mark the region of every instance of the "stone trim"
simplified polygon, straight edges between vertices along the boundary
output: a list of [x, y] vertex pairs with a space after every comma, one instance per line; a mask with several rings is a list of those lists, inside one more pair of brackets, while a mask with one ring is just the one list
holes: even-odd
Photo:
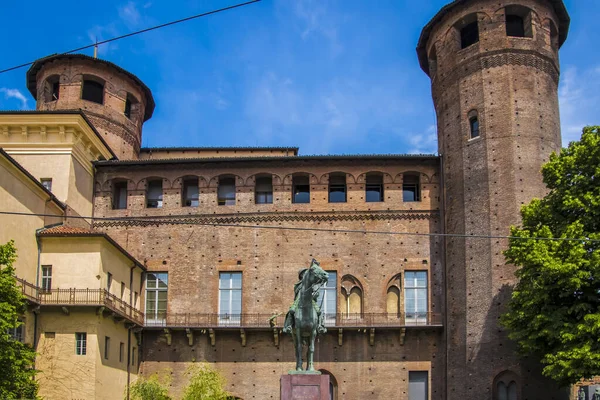
[[479, 54], [474, 57], [459, 64], [448, 74], [444, 76], [440, 76], [432, 82], [435, 91], [445, 88], [450, 83], [460, 81], [475, 72], [482, 70], [509, 65], [514, 66], [524, 66], [532, 68], [549, 75], [558, 86], [560, 70], [552, 60], [539, 54], [538, 52], [529, 50], [510, 49], [483, 53]]
[[100, 119], [104, 121], [110, 125], [113, 125], [121, 129], [112, 129], [108, 131], [108, 132], [121, 138], [134, 147], [136, 151], [139, 151], [141, 144], [139, 139], [136, 134], [132, 133], [132, 129], [121, 123], [114, 120], [104, 115], [88, 110], [84, 110], [83, 112], [91, 117]]
[[435, 220], [439, 218], [439, 210], [427, 210], [425, 211], [387, 211], [316, 213], [299, 213], [287, 214], [281, 213], [265, 214], [219, 216], [209, 215], [189, 216], [143, 217], [119, 217], [108, 220], [93, 221], [93, 228], [104, 228], [128, 226], [188, 225], [249, 224], [269, 223], [278, 222], [321, 222], [344, 221], [370, 221], [393, 220]]

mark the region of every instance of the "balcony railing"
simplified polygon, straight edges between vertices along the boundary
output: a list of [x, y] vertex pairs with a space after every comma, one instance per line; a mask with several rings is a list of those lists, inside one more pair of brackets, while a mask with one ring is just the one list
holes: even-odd
[[[285, 315], [274, 316], [270, 314], [244, 314], [186, 313], [176, 314], [170, 313], [163, 319], [146, 319], [145, 327], [169, 327], [192, 328], [230, 328], [265, 329], [277, 327], [283, 327]], [[325, 326], [333, 328], [389, 328], [412, 327], [442, 327], [442, 315], [438, 313], [401, 314], [375, 313], [349, 314], [339, 313], [337, 314], [326, 314], [324, 318]]]
[[23, 294], [28, 300], [40, 305], [45, 306], [49, 305], [56, 306], [88, 306], [105, 307], [113, 312], [117, 315], [129, 320], [139, 325], [143, 325], [144, 321], [144, 314], [119, 298], [109, 293], [104, 289], [54, 289], [47, 291], [41, 289], [21, 279], [17, 278], [17, 282], [21, 286]]

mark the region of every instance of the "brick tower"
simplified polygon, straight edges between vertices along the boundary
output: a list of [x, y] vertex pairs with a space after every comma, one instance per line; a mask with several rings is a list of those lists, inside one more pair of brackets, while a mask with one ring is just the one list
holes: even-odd
[[[446, 233], [470, 235], [508, 235], [510, 226], [519, 223], [520, 206], [546, 194], [540, 170], [549, 155], [561, 147], [558, 95], [559, 67], [558, 50], [567, 38], [569, 17], [562, 0], [457, 0], [445, 6], [427, 25], [421, 35], [417, 51], [422, 69], [430, 76], [438, 126], [439, 152], [443, 158]], [[447, 295], [446, 326], [446, 391], [448, 400], [487, 399], [558, 399], [564, 396], [541, 376], [539, 366], [515, 356], [515, 347], [498, 323], [515, 280], [515, 266], [505, 264], [503, 253], [507, 245], [506, 240], [448, 238], [446, 242], [446, 291]]]
[[48, 56], [36, 61], [27, 73], [27, 86], [37, 102], [36, 110], [49, 111], [82, 110], [90, 122], [102, 135], [119, 159], [138, 159], [143, 123], [151, 117], [155, 106], [151, 91], [138, 77], [110, 62], [78, 54]]

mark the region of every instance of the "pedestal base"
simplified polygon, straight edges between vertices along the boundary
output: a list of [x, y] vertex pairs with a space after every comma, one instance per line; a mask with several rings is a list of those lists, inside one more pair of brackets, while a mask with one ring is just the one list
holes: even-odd
[[280, 383], [281, 389], [281, 400], [329, 400], [329, 375], [282, 375]]

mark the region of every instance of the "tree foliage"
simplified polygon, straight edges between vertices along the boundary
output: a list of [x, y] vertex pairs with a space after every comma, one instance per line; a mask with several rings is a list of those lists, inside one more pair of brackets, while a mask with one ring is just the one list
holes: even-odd
[[[519, 281], [512, 295], [508, 312], [502, 317], [503, 324], [508, 328], [511, 338], [517, 342], [522, 353], [538, 357], [544, 366], [543, 374], [565, 386], [576, 383], [581, 379], [600, 375], [600, 127], [585, 127], [580, 141], [571, 143], [560, 155], [553, 154], [543, 169], [544, 182], [550, 191], [545, 198], [534, 200], [522, 209], [522, 228], [513, 227], [509, 248], [505, 253], [507, 261], [519, 267], [517, 274]], [[582, 240], [538, 240], [551, 238], [576, 238]]]
[[26, 312], [26, 302], [16, 283], [13, 265], [17, 257], [14, 242], [11, 241], [4, 245], [0, 245], [0, 399], [4, 399], [37, 398], [37, 384], [34, 379], [35, 375], [34, 364], [35, 352], [30, 346], [12, 339], [10, 332], [20, 326], [19, 316]]
[[187, 372], [190, 377], [190, 382], [186, 388], [183, 395], [182, 400], [200, 400], [204, 399], [219, 400], [227, 400], [232, 398], [228, 392], [224, 390], [225, 380], [219, 372], [206, 363], [203, 363], [197, 366], [192, 366]]
[[130, 385], [130, 400], [171, 400], [171, 398], [168, 394], [168, 388], [169, 380], [166, 378], [161, 378], [158, 374], [154, 374], [146, 379], [140, 376], [134, 383]]

